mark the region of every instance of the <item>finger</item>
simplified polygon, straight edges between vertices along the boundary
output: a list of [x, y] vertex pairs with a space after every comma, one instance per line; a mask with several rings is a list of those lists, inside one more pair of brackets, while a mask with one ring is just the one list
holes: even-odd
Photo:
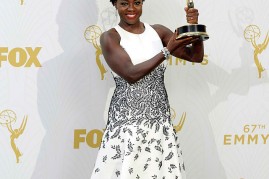
[[188, 13], [187, 12], [186, 17], [196, 17], [194, 16], [198, 17], [199, 15], [199, 13], [197, 12], [193, 12], [195, 13]]
[[177, 37], [179, 34], [178, 33], [178, 29], [176, 28], [172, 36], [171, 35], [171, 40], [175, 41], [176, 39], [177, 41]]
[[198, 9], [193, 8], [189, 8], [187, 12], [189, 13], [198, 12]]
[[200, 36], [192, 36], [192, 39], [188, 42], [193, 43], [200, 41]]
[[191, 38], [190, 43], [198, 41], [200, 38], [199, 36], [192, 36], [192, 40]]
[[186, 18], [198, 18], [199, 14], [200, 13], [195, 12], [197, 13], [188, 13], [186, 14]]
[[178, 28], [176, 28], [175, 31], [174, 35], [176, 35], [177, 37], [178, 33]]
[[181, 41], [178, 43], [184, 43], [192, 40], [192, 37], [186, 36], [184, 36], [176, 40]]
[[197, 24], [198, 23], [198, 19], [196, 18], [188, 18], [187, 21], [188, 23], [193, 24]]
[[192, 38], [192, 36], [188, 36], [187, 35], [183, 36], [177, 40], [191, 40]]
[[191, 17], [187, 17], [187, 20], [192, 21], [190, 20], [195, 20], [199, 17], [192, 16]]
[[186, 36], [179, 39], [183, 40], [180, 42], [185, 43], [186, 42], [188, 44], [192, 42], [192, 41], [196, 41], [199, 40], [200, 37], [198, 36]]
[[187, 22], [193, 24], [197, 24], [198, 22], [198, 16], [193, 16], [191, 17], [187, 17]]
[[187, 7], [184, 8], [185, 12], [186, 12], [190, 9]]

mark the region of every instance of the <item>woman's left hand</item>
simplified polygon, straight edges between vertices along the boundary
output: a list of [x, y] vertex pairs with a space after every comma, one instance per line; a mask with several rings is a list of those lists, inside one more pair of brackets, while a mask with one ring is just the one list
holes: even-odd
[[186, 7], [184, 9], [186, 12], [186, 18], [188, 23], [191, 24], [198, 24], [198, 19], [199, 13], [197, 9], [193, 8], [190, 8]]

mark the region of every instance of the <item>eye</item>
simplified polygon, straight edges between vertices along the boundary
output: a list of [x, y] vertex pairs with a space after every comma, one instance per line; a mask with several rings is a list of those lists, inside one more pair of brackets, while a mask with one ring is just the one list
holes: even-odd
[[126, 2], [121, 2], [120, 5], [123, 6], [128, 6], [128, 3]]
[[141, 5], [142, 2], [140, 1], [136, 1], [135, 4], [136, 5], [138, 6]]

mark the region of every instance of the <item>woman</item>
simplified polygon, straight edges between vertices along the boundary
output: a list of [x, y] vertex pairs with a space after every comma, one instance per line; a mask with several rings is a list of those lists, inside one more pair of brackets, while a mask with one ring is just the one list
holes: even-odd
[[[172, 31], [161, 25], [149, 25], [140, 21], [140, 17], [142, 13], [143, 0], [110, 0], [117, 10], [121, 20], [117, 26], [102, 34], [100, 40], [101, 46], [105, 60], [112, 70], [116, 86], [111, 102], [108, 115], [108, 120], [91, 179], [110, 179], [114, 178], [127, 179], [178, 179], [185, 178], [185, 168], [179, 143], [170, 118], [170, 108], [166, 91], [164, 84], [164, 74], [166, 66], [166, 60], [171, 55], [193, 62], [202, 62], [203, 56], [203, 42], [199, 40], [199, 37], [188, 37], [180, 40], [176, 40], [177, 33]], [[198, 10], [185, 8], [188, 23], [198, 23]]]

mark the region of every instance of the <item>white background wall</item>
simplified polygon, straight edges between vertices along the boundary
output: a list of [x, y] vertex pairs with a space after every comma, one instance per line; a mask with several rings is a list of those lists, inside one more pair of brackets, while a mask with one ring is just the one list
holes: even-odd
[[[119, 21], [114, 14], [114, 8], [108, 0], [49, 0], [45, 1], [37, 0], [24, 0], [23, 4], [18, 0], [0, 0], [0, 100], [0, 132], [0, 179], [85, 179], [90, 178], [98, 149], [96, 145], [105, 126], [107, 105], [114, 85], [110, 72], [105, 73], [105, 79], [101, 80], [100, 72], [96, 62], [96, 47], [85, 39], [84, 33], [87, 27], [95, 25], [104, 31], [114, 26]], [[254, 62], [255, 46], [244, 38], [244, 32], [249, 25], [255, 26], [260, 32], [260, 36], [255, 39], [257, 45], [263, 43], [269, 30], [269, 1], [263, 0], [240, 0], [236, 1], [226, 0], [216, 1], [210, 0], [196, 1], [195, 5], [200, 11], [199, 22], [206, 25], [210, 38], [205, 44], [205, 61], [201, 64], [184, 63], [172, 58], [166, 72], [166, 83], [170, 102], [177, 115], [174, 124], [178, 123], [182, 114], [186, 112], [187, 116], [183, 128], [178, 134], [181, 140], [187, 172], [187, 179], [268, 179], [269, 151], [269, 95], [268, 70], [263, 71], [260, 79], [258, 75], [258, 70]], [[142, 20], [150, 24], [163, 24], [172, 30], [186, 23], [184, 11], [185, 1], [173, 0], [145, 0]], [[36, 57], [42, 66], [16, 67], [8, 60], [1, 60], [7, 58], [13, 59], [11, 50], [18, 48], [26, 50], [26, 46], [32, 49], [42, 48]], [[7, 127], [3, 111], [8, 109], [15, 112], [17, 116], [16, 121], [10, 124], [14, 130], [20, 129], [24, 116], [29, 116], [25, 129], [14, 142], [23, 155], [17, 164], [15, 154], [11, 144], [11, 133]], [[259, 60], [265, 69], [269, 69], [269, 47], [265, 46], [255, 47]], [[234, 138], [244, 136], [244, 144]], [[17, 62], [23, 58], [17, 54]], [[100, 59], [108, 69], [101, 55]], [[248, 141], [249, 135], [254, 139]], [[8, 53], [2, 50], [8, 48]], [[79, 143], [79, 147], [73, 146]]]

